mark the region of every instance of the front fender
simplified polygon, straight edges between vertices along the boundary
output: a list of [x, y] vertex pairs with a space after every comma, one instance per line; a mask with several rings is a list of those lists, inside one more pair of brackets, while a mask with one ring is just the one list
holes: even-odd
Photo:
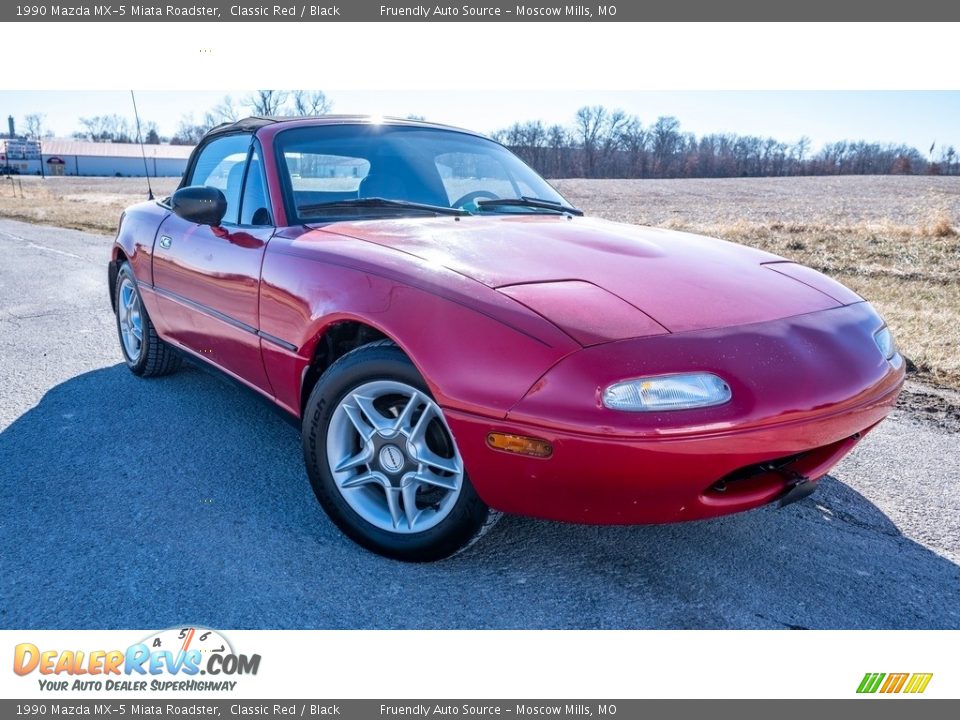
[[171, 212], [155, 201], [147, 201], [128, 207], [121, 216], [117, 234], [111, 253], [111, 262], [115, 265], [122, 255], [129, 261], [137, 281], [153, 285], [151, 258], [154, 244], [160, 225]]
[[[365, 323], [395, 341], [411, 358], [441, 405], [490, 417], [503, 417], [537, 379], [561, 357], [581, 347], [554, 326], [508, 298], [442, 268], [424, 267], [411, 278], [409, 258], [401, 258], [406, 272], [388, 262], [396, 254], [371, 245], [353, 250], [350, 257], [339, 251], [348, 240], [327, 240], [322, 252], [301, 253], [289, 238], [277, 237], [271, 240], [262, 269], [260, 317], [261, 333], [281, 342], [263, 341], [264, 361], [279, 403], [299, 416], [300, 384], [320, 338], [331, 325], [347, 320]], [[364, 251], [378, 257], [362, 258]]]

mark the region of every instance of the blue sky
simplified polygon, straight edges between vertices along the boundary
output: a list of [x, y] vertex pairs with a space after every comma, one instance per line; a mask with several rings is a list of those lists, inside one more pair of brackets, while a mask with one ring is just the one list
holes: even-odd
[[[806, 134], [816, 148], [827, 141], [856, 139], [911, 144], [925, 153], [931, 144], [960, 146], [960, 91], [673, 91], [490, 91], [458, 90], [348, 91], [328, 90], [336, 112], [407, 116], [411, 114], [488, 133], [517, 121], [541, 119], [549, 123], [571, 124], [576, 109], [587, 104], [601, 104], [637, 115], [648, 125], [661, 115], [673, 115], [680, 119], [682, 128], [700, 135], [713, 132], [767, 135], [791, 142]], [[129, 91], [0, 91], [0, 112], [4, 119], [11, 113], [20, 124], [25, 113], [44, 112], [46, 126], [64, 137], [78, 129], [80, 116], [116, 113], [132, 117]], [[137, 97], [142, 119], [157, 121], [161, 134], [172, 135], [182, 114], [191, 113], [198, 117], [228, 94], [238, 100], [250, 91], [233, 89], [209, 91], [138, 91]]]

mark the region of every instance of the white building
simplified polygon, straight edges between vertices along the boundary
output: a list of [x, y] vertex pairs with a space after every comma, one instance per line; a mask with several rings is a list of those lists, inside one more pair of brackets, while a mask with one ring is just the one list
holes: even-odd
[[44, 174], [48, 176], [123, 176], [180, 177], [185, 170], [193, 146], [163, 145], [144, 145], [142, 152], [140, 144], [114, 143], [98, 143], [65, 139], [44, 139], [38, 142], [19, 140], [0, 140], [0, 166], [9, 166], [18, 170], [22, 175], [41, 175], [41, 161]]

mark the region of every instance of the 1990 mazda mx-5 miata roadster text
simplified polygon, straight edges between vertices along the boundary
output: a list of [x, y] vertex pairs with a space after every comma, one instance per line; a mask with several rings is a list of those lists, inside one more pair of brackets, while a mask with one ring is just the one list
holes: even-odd
[[501, 511], [566, 521], [605, 524], [654, 523], [700, 519], [798, 499], [892, 409], [904, 377], [904, 363], [883, 320], [861, 297], [820, 273], [773, 255], [716, 239], [586, 218], [505, 147], [473, 133], [421, 122], [330, 116], [308, 119], [253, 118], [214, 128], [194, 150], [179, 189], [164, 201], [135, 204], [123, 214], [108, 271], [122, 352], [132, 372], [147, 377], [174, 371], [185, 356], [208, 363], [275, 403], [300, 425], [306, 468], [316, 496], [332, 520], [355, 541], [383, 555], [416, 562], [449, 556], [482, 535]]

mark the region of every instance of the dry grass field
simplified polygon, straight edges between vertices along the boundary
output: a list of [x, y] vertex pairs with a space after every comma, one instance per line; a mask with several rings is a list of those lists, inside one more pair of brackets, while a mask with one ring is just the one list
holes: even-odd
[[[924, 380], [960, 389], [960, 177], [875, 177], [770, 178], [705, 180], [559, 180], [554, 183], [569, 200], [590, 214], [620, 221], [694, 231], [761, 248], [824, 271], [869, 299], [888, 320], [903, 351]], [[112, 234], [124, 206], [145, 198], [145, 182], [135, 178], [57, 178], [21, 178], [23, 197], [19, 197], [18, 179], [0, 181], [0, 216], [45, 224]], [[172, 179], [154, 180], [156, 196], [169, 194], [177, 182]]]
[[[147, 199], [147, 186], [144, 178], [108, 178], [66, 177], [42, 179], [34, 176], [0, 178], [0, 216], [24, 221], [94, 232], [113, 234], [117, 228], [117, 222], [123, 209], [129, 205]], [[179, 178], [150, 178], [154, 193], [158, 197], [168, 196], [179, 183]]]

